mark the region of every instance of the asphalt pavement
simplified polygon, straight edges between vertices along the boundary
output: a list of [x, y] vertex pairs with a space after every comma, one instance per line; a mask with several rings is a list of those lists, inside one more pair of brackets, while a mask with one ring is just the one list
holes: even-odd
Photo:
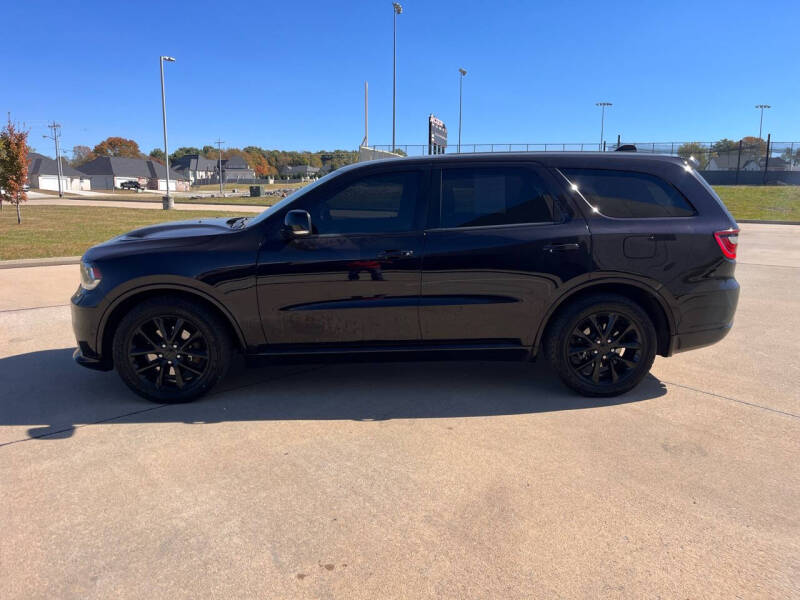
[[221, 387], [197, 403], [174, 406], [153, 405], [131, 394], [113, 373], [90, 372], [73, 364], [68, 300], [78, 283], [77, 265], [0, 269], [0, 598], [21, 598], [800, 598], [800, 365], [800, 226], [743, 225], [737, 274], [742, 290], [735, 328], [721, 344], [656, 361], [652, 374], [635, 390], [614, 400], [591, 400], [569, 393], [542, 363], [456, 362], [402, 362], [278, 365], [249, 370], [239, 365]]

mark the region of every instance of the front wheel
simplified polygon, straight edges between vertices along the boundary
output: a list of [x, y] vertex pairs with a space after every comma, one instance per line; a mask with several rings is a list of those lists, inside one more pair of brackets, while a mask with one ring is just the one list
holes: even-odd
[[557, 318], [550, 327], [545, 349], [549, 361], [566, 385], [585, 396], [604, 397], [619, 395], [632, 389], [647, 375], [654, 361], [657, 343], [657, 335], [651, 319], [640, 306], [626, 297], [607, 294], [583, 298], [568, 306]]
[[227, 371], [233, 349], [225, 324], [219, 317], [202, 305], [177, 297], [163, 297], [147, 300], [137, 306], [121, 320], [115, 335], [113, 347], [114, 363], [121, 378], [134, 392], [147, 399], [164, 403], [188, 402], [202, 395], [222, 379]]

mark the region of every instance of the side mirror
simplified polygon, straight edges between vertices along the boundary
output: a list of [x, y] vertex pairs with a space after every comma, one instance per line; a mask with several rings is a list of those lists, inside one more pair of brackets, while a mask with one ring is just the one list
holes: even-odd
[[281, 229], [281, 233], [286, 240], [309, 235], [312, 229], [311, 222], [311, 217], [309, 212], [305, 210], [291, 210], [285, 215], [284, 224]]

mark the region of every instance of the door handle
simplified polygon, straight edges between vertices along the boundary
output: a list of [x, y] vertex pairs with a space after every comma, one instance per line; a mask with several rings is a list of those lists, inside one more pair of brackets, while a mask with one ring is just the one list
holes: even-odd
[[580, 243], [565, 243], [563, 244], [549, 244], [544, 246], [543, 250], [550, 253], [571, 251], [580, 250]]
[[415, 254], [414, 250], [386, 250], [378, 252], [378, 259], [389, 259], [410, 258]]

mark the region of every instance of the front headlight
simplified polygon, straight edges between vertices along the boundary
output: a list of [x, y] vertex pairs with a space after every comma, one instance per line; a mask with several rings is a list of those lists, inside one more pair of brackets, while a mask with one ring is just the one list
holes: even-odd
[[80, 264], [81, 286], [84, 290], [93, 290], [101, 283], [101, 274], [98, 268], [82, 261]]

